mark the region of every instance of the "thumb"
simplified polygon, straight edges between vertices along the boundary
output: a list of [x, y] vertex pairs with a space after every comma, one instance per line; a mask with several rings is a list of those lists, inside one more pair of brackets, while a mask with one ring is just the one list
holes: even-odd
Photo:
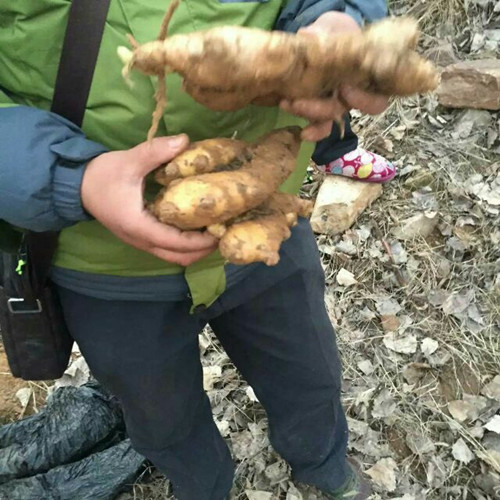
[[181, 135], [154, 138], [151, 142], [147, 141], [140, 144], [130, 150], [134, 154], [136, 167], [139, 167], [138, 175], [144, 176], [162, 164], [170, 161], [185, 149], [190, 141], [186, 134], [179, 134]]

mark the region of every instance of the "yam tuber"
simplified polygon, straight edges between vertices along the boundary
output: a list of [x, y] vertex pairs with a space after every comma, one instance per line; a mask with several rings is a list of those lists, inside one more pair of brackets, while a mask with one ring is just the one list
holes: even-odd
[[235, 264], [246, 264], [254, 262], [263, 262], [268, 265], [275, 265], [279, 260], [279, 250], [282, 242], [290, 237], [290, 227], [296, 225], [298, 216], [308, 217], [312, 209], [312, 202], [304, 200], [289, 194], [275, 193], [263, 204], [230, 222], [226, 227], [223, 223], [208, 227], [208, 231], [220, 239], [219, 249], [222, 255], [229, 261]]
[[218, 138], [216, 139], [209, 139], [191, 144], [186, 150], [165, 166], [157, 170], [154, 177], [156, 181], [163, 186], [167, 186], [175, 179], [217, 171], [237, 169], [243, 165], [243, 162], [250, 159], [250, 154], [247, 152], [248, 144], [242, 141], [226, 138]]
[[301, 131], [299, 127], [289, 127], [270, 132], [253, 144], [226, 138], [214, 139], [196, 142], [166, 166], [159, 169], [154, 177], [165, 186], [150, 208], [153, 213], [159, 220], [183, 229], [206, 229], [220, 240], [219, 247], [222, 255], [229, 261], [236, 264], [246, 264], [260, 261], [272, 266], [278, 262], [281, 243], [290, 236], [290, 228], [296, 224], [299, 216], [309, 216], [312, 206], [310, 202], [289, 194], [278, 193], [277, 189], [294, 168], [300, 142], [299, 137]]
[[[241, 168], [231, 171], [222, 171], [193, 176], [172, 181], [167, 188], [161, 191], [151, 208], [154, 215], [162, 222], [173, 225], [184, 230], [198, 229], [229, 220], [259, 205], [271, 196], [295, 168], [297, 155], [300, 144], [301, 129], [297, 127], [288, 127], [271, 132], [248, 148], [249, 159], [243, 159]], [[211, 164], [216, 164], [218, 160], [211, 160]], [[196, 149], [193, 156], [197, 156]]]
[[213, 110], [235, 110], [252, 103], [274, 105], [282, 99], [326, 97], [335, 95], [339, 86], [344, 83], [369, 91], [391, 96], [396, 95], [402, 96], [429, 91], [437, 87], [438, 77], [433, 65], [419, 56], [414, 50], [418, 37], [417, 23], [409, 18], [392, 18], [375, 23], [360, 33], [340, 33], [335, 36], [270, 32], [254, 28], [224, 26], [187, 34], [179, 34], [137, 46], [131, 52], [121, 47], [119, 52], [126, 65], [125, 72], [136, 69], [148, 75], [160, 75], [171, 72], [179, 73], [183, 78], [185, 89], [194, 99]]

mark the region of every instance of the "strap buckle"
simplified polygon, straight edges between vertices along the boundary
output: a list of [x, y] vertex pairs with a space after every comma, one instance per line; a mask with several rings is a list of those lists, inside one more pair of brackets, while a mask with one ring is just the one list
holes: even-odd
[[41, 313], [43, 308], [39, 299], [36, 299], [35, 305], [29, 304], [22, 298], [9, 298], [7, 301], [7, 305], [8, 309], [11, 314], [34, 314]]

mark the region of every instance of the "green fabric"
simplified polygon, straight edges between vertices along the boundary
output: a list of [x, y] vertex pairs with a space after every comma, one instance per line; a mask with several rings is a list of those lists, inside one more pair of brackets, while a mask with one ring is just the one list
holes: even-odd
[[[131, 33], [140, 44], [156, 38], [167, 6], [165, 0], [112, 0], [110, 7], [82, 128], [89, 139], [102, 143], [113, 150], [129, 148], [145, 140], [154, 107], [155, 80], [138, 73], [132, 73], [132, 88], [121, 77], [122, 64], [116, 55], [116, 48], [121, 45], [128, 46], [127, 34]], [[49, 110], [70, 2], [66, 0], [0, 0], [3, 27], [0, 31], [0, 85], [6, 89], [16, 103]], [[125, 276], [143, 276], [166, 275], [184, 272], [195, 303], [208, 304], [224, 289], [222, 259], [217, 253], [186, 269], [165, 262], [123, 243], [96, 221], [83, 222], [62, 231], [55, 262], [57, 266], [80, 271]], [[194, 102], [181, 88], [181, 79], [175, 74], [167, 77], [167, 107], [157, 135], [174, 135], [182, 132], [187, 133], [192, 141], [219, 136], [234, 136], [250, 141], [275, 128], [304, 122], [275, 108], [253, 106], [234, 112], [213, 112]], [[229, 24], [271, 29], [285, 1], [221, 3], [217, 0], [183, 0], [174, 15], [169, 31], [169, 35]], [[313, 144], [304, 144], [301, 149], [297, 169], [282, 187], [284, 191], [297, 193], [313, 148]], [[0, 103], [8, 103], [0, 93]]]

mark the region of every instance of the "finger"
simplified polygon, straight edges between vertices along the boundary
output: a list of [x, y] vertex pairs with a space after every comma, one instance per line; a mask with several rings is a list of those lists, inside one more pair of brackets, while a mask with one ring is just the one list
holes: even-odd
[[176, 136], [162, 137], [155, 138], [149, 142], [144, 142], [133, 148], [129, 151], [135, 156], [135, 167], [139, 166], [137, 173], [139, 176], [143, 177], [160, 165], [171, 160], [186, 148], [189, 142], [187, 135], [181, 134]]
[[148, 250], [148, 252], [163, 260], [180, 265], [185, 267], [199, 260], [212, 253], [213, 253], [214, 249], [210, 249], [201, 251], [193, 252], [174, 252], [160, 248], [155, 248]]
[[389, 100], [388, 97], [363, 91], [349, 86], [343, 86], [340, 92], [342, 97], [350, 107], [358, 109], [364, 113], [371, 114], [378, 114], [382, 112], [387, 108]]
[[195, 231], [183, 232], [175, 227], [169, 226], [158, 221], [151, 215], [145, 211], [140, 218], [128, 228], [128, 236], [137, 240], [141, 240], [144, 244], [151, 248], [161, 248], [172, 251], [185, 252], [191, 252], [212, 249], [217, 246], [218, 240], [208, 233]]
[[332, 130], [333, 124], [332, 120], [322, 122], [312, 123], [308, 126], [302, 130], [301, 136], [303, 140], [314, 142], [317, 142], [329, 136]]
[[282, 101], [280, 104], [281, 109], [288, 112], [308, 119], [313, 122], [323, 122], [338, 118], [340, 118], [347, 110], [336, 98], [329, 98], [327, 99], [301, 99], [293, 101]]

